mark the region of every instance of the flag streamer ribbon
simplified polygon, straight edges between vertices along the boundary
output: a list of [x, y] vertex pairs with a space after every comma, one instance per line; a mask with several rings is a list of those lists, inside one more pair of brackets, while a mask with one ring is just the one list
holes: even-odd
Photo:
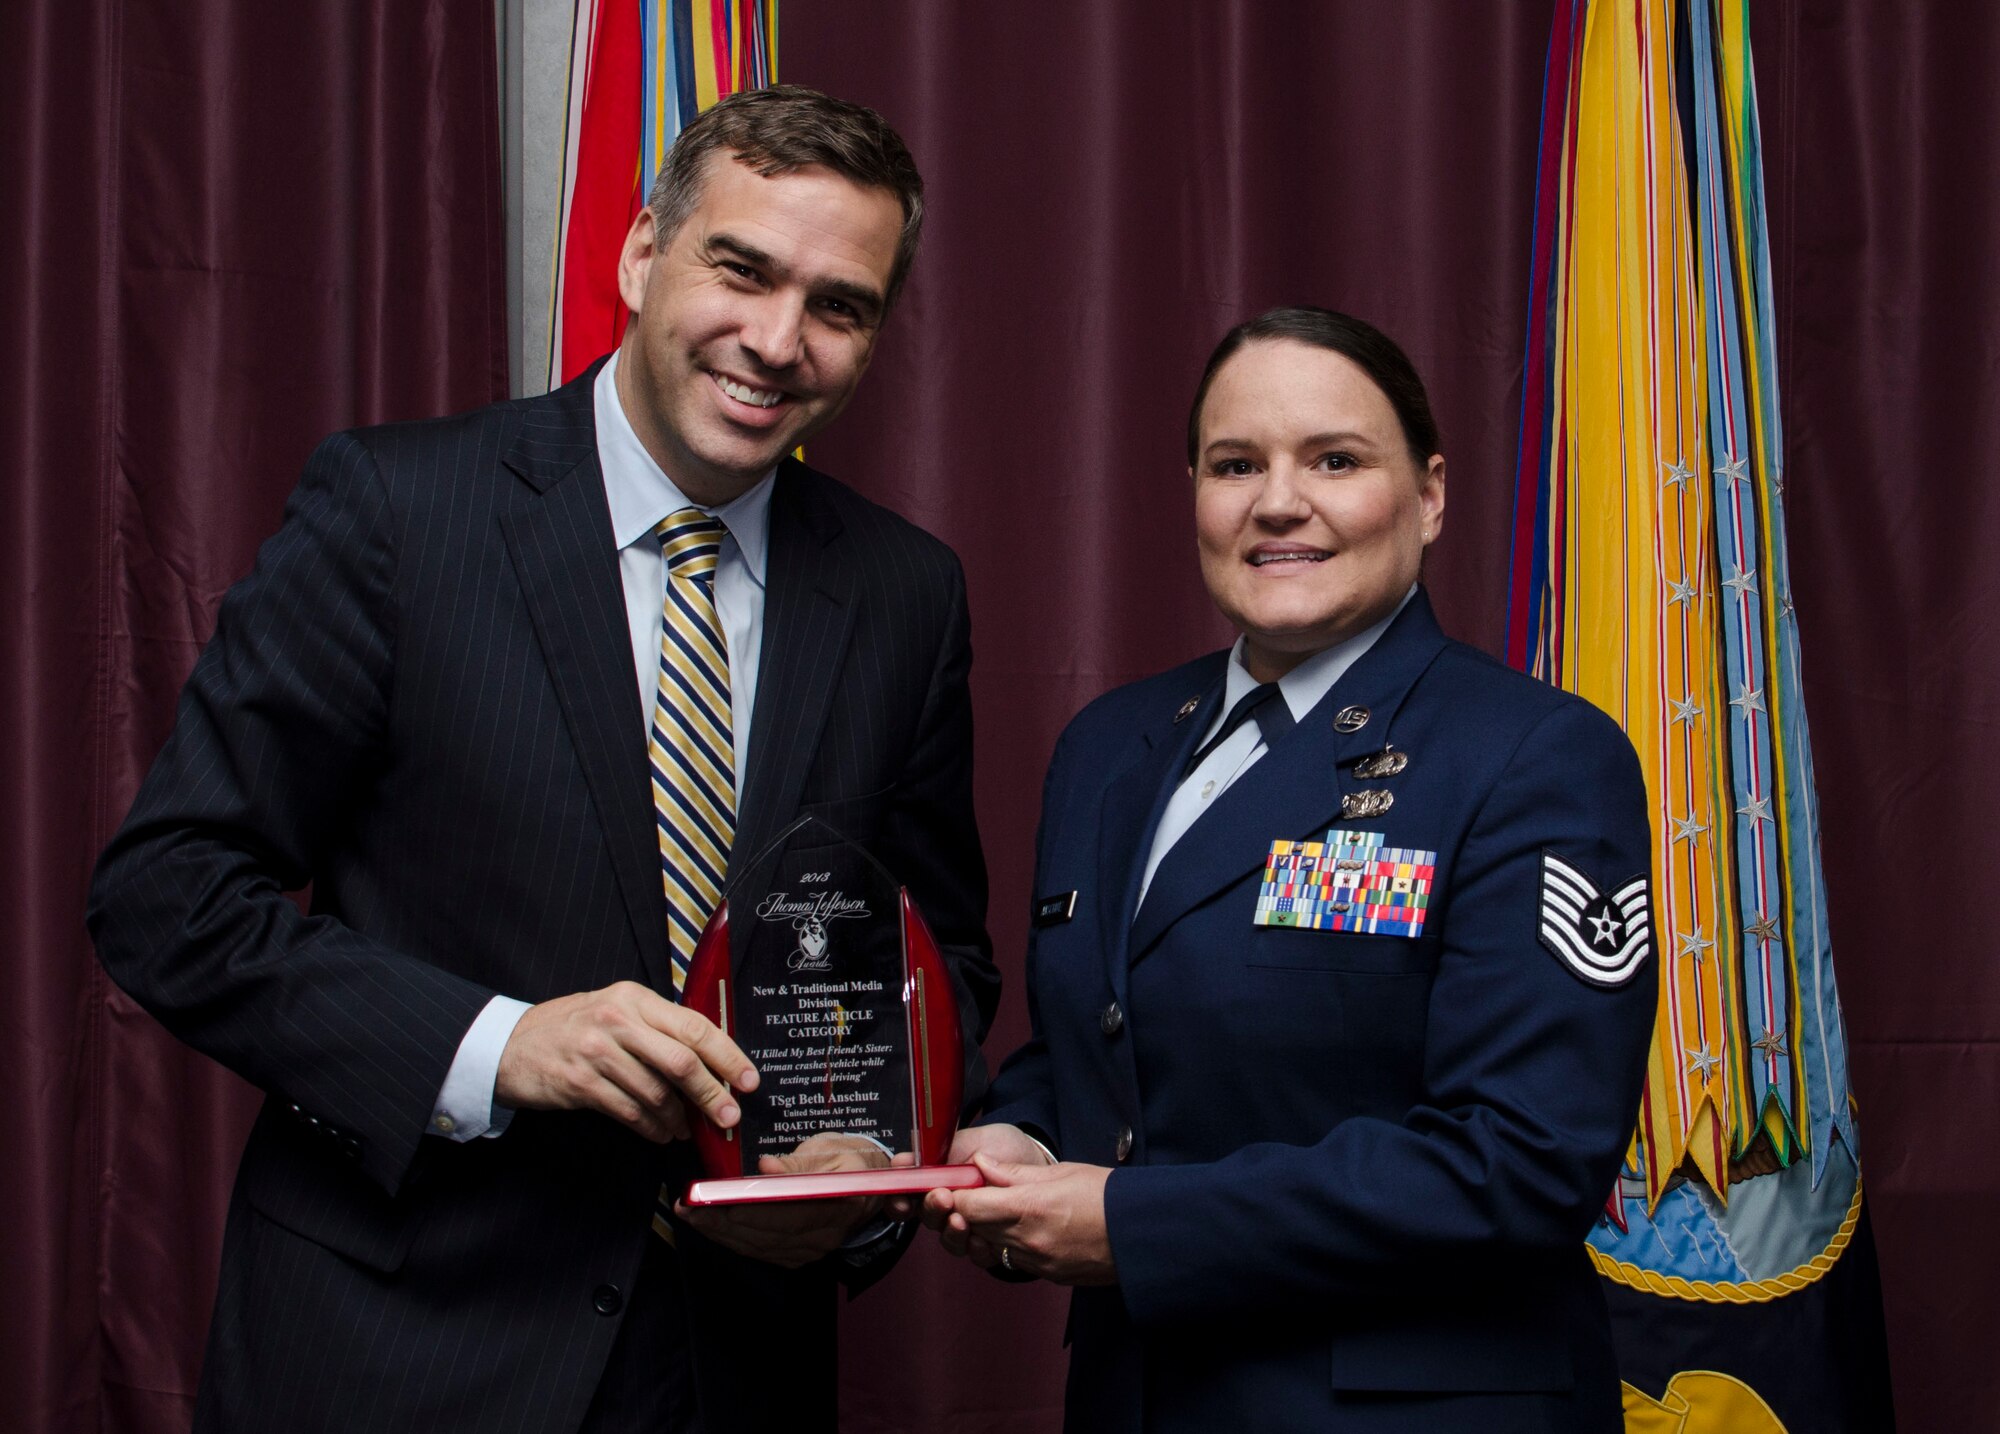
[[1545, 78], [1510, 585], [1509, 660], [1593, 701], [1619, 720], [1639, 753], [1654, 811], [1659, 1010], [1629, 1167], [1642, 1177], [1649, 1211], [1674, 1174], [1696, 1176], [1726, 1202], [1735, 1164], [1810, 1158], [1816, 1186], [1835, 1135], [1855, 1151], [1844, 1041], [1827, 932], [1817, 813], [1784, 535], [1782, 461], [1768, 239], [1746, 0], [1559, 0]]
[[618, 344], [629, 316], [617, 290], [617, 259], [625, 236], [644, 203], [662, 161], [685, 122], [730, 93], [775, 84], [778, 0], [575, 0], [566, 97], [563, 173], [554, 251], [548, 380], [551, 387], [569, 380]]

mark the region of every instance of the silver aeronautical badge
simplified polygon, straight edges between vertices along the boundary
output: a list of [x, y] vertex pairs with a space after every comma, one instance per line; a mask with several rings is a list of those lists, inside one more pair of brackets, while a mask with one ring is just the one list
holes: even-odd
[[1193, 713], [1199, 707], [1200, 699], [1197, 695], [1186, 700], [1177, 711], [1172, 720], [1176, 725]]
[[1340, 710], [1333, 719], [1333, 727], [1337, 732], [1351, 733], [1361, 730], [1370, 720], [1371, 712], [1366, 706], [1350, 705]]
[[1408, 753], [1385, 746], [1382, 751], [1372, 754], [1355, 766], [1355, 776], [1361, 779], [1374, 779], [1396, 775], [1406, 768], [1409, 761]]
[[1393, 805], [1394, 795], [1385, 789], [1369, 789], [1342, 796], [1342, 818], [1373, 818], [1386, 813]]

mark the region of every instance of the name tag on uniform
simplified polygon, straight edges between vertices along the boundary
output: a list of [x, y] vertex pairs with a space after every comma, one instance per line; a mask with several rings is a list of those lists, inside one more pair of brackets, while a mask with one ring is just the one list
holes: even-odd
[[1275, 840], [1270, 847], [1253, 919], [1255, 925], [1415, 937], [1421, 934], [1432, 894], [1437, 853], [1420, 849], [1386, 847], [1382, 833], [1334, 828], [1318, 841]]
[[1078, 893], [1073, 890], [1053, 895], [1036, 898], [1032, 908], [1032, 925], [1038, 929], [1066, 922], [1072, 918]]

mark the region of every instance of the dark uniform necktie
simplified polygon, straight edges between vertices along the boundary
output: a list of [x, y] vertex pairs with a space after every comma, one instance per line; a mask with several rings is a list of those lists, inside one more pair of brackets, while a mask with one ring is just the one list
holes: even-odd
[[1254, 717], [1267, 747], [1273, 746], [1296, 724], [1276, 682], [1259, 684], [1243, 695], [1229, 712], [1215, 735], [1196, 752], [1184, 769], [1183, 781], [1245, 722]]

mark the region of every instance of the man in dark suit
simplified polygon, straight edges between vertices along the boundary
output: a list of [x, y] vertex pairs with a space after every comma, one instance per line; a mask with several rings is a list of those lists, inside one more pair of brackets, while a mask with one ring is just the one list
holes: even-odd
[[[631, 325], [610, 361], [554, 393], [445, 420], [339, 434], [322, 444], [252, 575], [233, 590], [183, 696], [174, 732], [97, 872], [90, 916], [102, 958], [117, 981], [172, 1031], [269, 1092], [238, 1172], [196, 1424], [203, 1429], [717, 1430], [831, 1425], [833, 1278], [872, 1279], [901, 1244], [864, 1202], [821, 1202], [755, 1218], [679, 1218], [655, 1202], [687, 1177], [691, 1122], [733, 1123], [756, 1073], [724, 1033], [674, 1001], [677, 979], [729, 866], [808, 812], [867, 844], [909, 887], [946, 949], [975, 1046], [998, 994], [983, 926], [985, 877], [971, 811], [968, 632], [962, 571], [946, 547], [785, 455], [838, 414], [855, 389], [910, 262], [921, 221], [921, 181], [900, 139], [871, 111], [786, 87], [730, 98], [686, 128], [626, 241], [618, 277]], [[854, 1168], [888, 1158], [867, 1142], [831, 1136], [799, 1161]], [[311, 884], [310, 913], [285, 895]]]

